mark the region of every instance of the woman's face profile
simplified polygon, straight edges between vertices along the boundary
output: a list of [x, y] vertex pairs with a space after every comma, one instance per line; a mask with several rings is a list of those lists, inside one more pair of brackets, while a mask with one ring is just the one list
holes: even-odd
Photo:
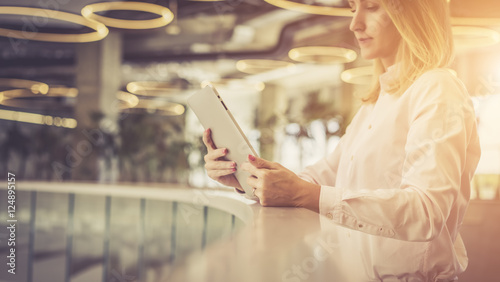
[[353, 18], [350, 25], [350, 30], [353, 31], [361, 50], [361, 54], [364, 59], [381, 59], [390, 65], [394, 63], [400, 38], [402, 38], [386, 11], [381, 4], [381, 0], [348, 0], [353, 13]]

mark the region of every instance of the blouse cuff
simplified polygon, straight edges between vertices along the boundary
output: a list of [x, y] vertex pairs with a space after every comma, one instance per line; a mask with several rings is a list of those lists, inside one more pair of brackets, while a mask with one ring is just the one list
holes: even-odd
[[320, 194], [319, 207], [320, 214], [325, 215], [328, 219], [333, 220], [334, 210], [337, 206], [338, 209], [340, 203], [342, 199], [342, 191], [340, 188], [328, 186], [322, 186]]

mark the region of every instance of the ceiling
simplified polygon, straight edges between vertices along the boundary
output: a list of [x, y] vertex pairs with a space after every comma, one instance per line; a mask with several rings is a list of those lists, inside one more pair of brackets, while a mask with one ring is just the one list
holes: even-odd
[[[251, 58], [288, 59], [287, 53], [292, 47], [307, 45], [353, 45], [352, 36], [347, 29], [348, 19], [335, 17], [313, 15], [281, 9], [260, 0], [232, 0], [216, 2], [206, 2], [178, 0], [175, 20], [165, 28], [135, 31], [111, 29], [111, 32], [120, 33], [123, 39], [123, 63], [132, 67], [143, 66], [151, 64], [176, 62], [182, 64], [199, 61], [203, 64], [209, 61]], [[75, 62], [75, 43], [55, 43], [13, 39], [0, 37], [0, 77], [16, 77], [28, 79], [53, 79], [58, 76], [65, 84], [72, 83], [70, 78]], [[26, 23], [37, 22], [26, 17], [2, 15], [0, 19], [0, 27], [47, 32], [72, 33], [87, 32], [86, 28], [82, 28], [70, 23], [52, 20], [44, 20], [44, 24], [34, 26]], [[97, 1], [89, 0], [74, 1], [64, 0], [46, 1], [55, 4], [47, 8], [78, 14], [84, 6]], [[150, 17], [146, 12], [114, 11], [105, 15], [113, 17], [135, 20]], [[44, 8], [40, 0], [12, 1], [0, 0], [0, 6], [11, 5]], [[156, 1], [143, 1], [157, 4], [175, 9], [175, 1], [158, 0]], [[328, 0], [338, 6], [345, 7], [347, 1], [339, 0]]]
[[[124, 30], [110, 28], [110, 32], [121, 34], [123, 45], [123, 62], [121, 74], [123, 85], [131, 81], [156, 79], [166, 81], [179, 78], [197, 84], [200, 80], [232, 77], [237, 78], [246, 76], [235, 69], [235, 62], [240, 59], [270, 59], [291, 61], [288, 57], [288, 51], [294, 47], [315, 45], [344, 47], [358, 51], [354, 38], [348, 27], [351, 18], [308, 14], [287, 10], [273, 6], [263, 0], [231, 0], [212, 2], [181, 0], [140, 0], [171, 8], [175, 15], [175, 20], [166, 27], [147, 30]], [[75, 54], [77, 45], [87, 43], [55, 43], [26, 40], [15, 40], [0, 36], [0, 78], [20, 78], [41, 81], [51, 84], [75, 87]], [[0, 15], [0, 27], [32, 31], [67, 33], [85, 33], [87, 29], [67, 22], [23, 16], [12, 16]], [[491, 7], [498, 7], [498, 0], [452, 0], [452, 15], [464, 17], [491, 17], [500, 18], [500, 10]], [[21, 6], [43, 8], [78, 14], [85, 5], [103, 1], [87, 0], [72, 1], [68, 0], [34, 0], [12, 1], [0, 0], [0, 6]], [[110, 17], [135, 20], [152, 18], [151, 14], [132, 11], [113, 11], [102, 14]], [[339, 7], [347, 7], [347, 0], [305, 0], [299, 1], [303, 3]], [[363, 65], [368, 63], [359, 59], [353, 64]], [[304, 72], [308, 72], [308, 77], [314, 77], [310, 69], [304, 68]], [[301, 77], [296, 75], [286, 81], [295, 81]]]

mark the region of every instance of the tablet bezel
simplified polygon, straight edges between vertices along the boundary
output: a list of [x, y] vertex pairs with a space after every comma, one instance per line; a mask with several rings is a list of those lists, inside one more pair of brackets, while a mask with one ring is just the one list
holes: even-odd
[[247, 179], [250, 175], [250, 173], [242, 171], [239, 169], [243, 163], [247, 161], [248, 154], [259, 156], [252, 146], [236, 120], [229, 110], [215, 87], [209, 84], [200, 90], [191, 95], [187, 100], [189, 106], [205, 129], [210, 128], [212, 133], [212, 139], [217, 148], [228, 148], [228, 153], [226, 159], [237, 162], [237, 169], [234, 175], [244, 190], [245, 192], [245, 197], [252, 199], [257, 199], [253, 193], [253, 187], [247, 184]]

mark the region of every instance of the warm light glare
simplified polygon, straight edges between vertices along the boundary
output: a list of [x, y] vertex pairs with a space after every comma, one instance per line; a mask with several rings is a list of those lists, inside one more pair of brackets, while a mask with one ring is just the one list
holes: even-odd
[[179, 94], [187, 89], [178, 84], [171, 83], [167, 82], [151, 81], [134, 81], [136, 82], [131, 82], [127, 84], [126, 88], [129, 92], [137, 95], [148, 96], [165, 96], [170, 95]]
[[71, 118], [53, 117], [39, 114], [24, 112], [5, 110], [0, 109], [0, 119], [21, 122], [36, 124], [45, 125], [52, 125], [60, 127], [71, 128], [76, 128], [77, 122], [75, 119]]
[[153, 100], [147, 100], [141, 99], [135, 109], [142, 109], [146, 110], [149, 114], [155, 114], [167, 116], [178, 116], [184, 114], [186, 108], [181, 104], [163, 101]]
[[352, 17], [352, 11], [348, 8], [341, 8], [325, 6], [321, 6], [303, 3], [301, 3], [285, 0], [263, 0], [268, 3], [275, 6], [286, 9], [305, 13], [322, 15], [335, 16]]
[[47, 96], [52, 97], [77, 97], [79, 92], [77, 88], [74, 88], [62, 86], [53, 86], [51, 85], [47, 94]]
[[117, 99], [123, 102], [124, 104], [122, 107], [122, 109], [131, 108], [135, 107], [138, 105], [139, 101], [138, 97], [136, 95], [126, 92], [122, 91], [119, 91], [117, 94]]
[[446, 70], [450, 72], [453, 76], [458, 77], [458, 75], [457, 71], [454, 70], [450, 68], [445, 68]]
[[305, 63], [348, 63], [356, 60], [357, 56], [356, 52], [352, 50], [344, 48], [337, 47], [319, 46], [308, 46], [306, 47], [302, 47], [294, 48], [289, 51], [289, 57], [293, 60]]
[[[103, 2], [101, 3], [96, 3], [85, 6], [81, 11], [82, 15], [86, 18], [98, 21], [110, 27], [125, 29], [149, 29], [163, 27], [170, 23], [174, 17], [173, 13], [166, 7], [155, 4], [140, 2]], [[111, 11], [112, 10], [121, 10], [147, 12], [158, 15], [159, 17], [147, 20], [128, 20], [112, 18], [98, 15], [97, 12]]]
[[359, 85], [368, 85], [371, 83], [373, 72], [373, 67], [371, 66], [367, 66], [363, 67], [359, 67], [346, 70], [341, 73], [341, 80], [347, 83]]
[[453, 30], [454, 41], [457, 49], [462, 50], [466, 50], [489, 46], [494, 45], [500, 42], [500, 33], [494, 30], [486, 28], [481, 27], [463, 26], [455, 26], [451, 29]]
[[[73, 98], [78, 95], [78, 88], [70, 88], [62, 86], [52, 86], [50, 87], [45, 84], [40, 84], [41, 86], [33, 87], [25, 89], [17, 89], [7, 90], [0, 93], [3, 99], [0, 99], [0, 105], [2, 102], [2, 100], [21, 98], [37, 97], [37, 93], [42, 93], [44, 96], [41, 97], [68, 97]], [[36, 87], [36, 91], [34, 90]]]
[[54, 42], [58, 42], [75, 43], [97, 41], [106, 37], [109, 31], [102, 23], [87, 19], [79, 15], [53, 10], [36, 8], [22, 7], [11, 7], [5, 6], [0, 8], [0, 14], [9, 15], [32, 16], [69, 22], [87, 27], [95, 31], [92, 32], [80, 34], [44, 33], [39, 31], [32, 31], [28, 28], [24, 28], [23, 30], [19, 30], [4, 28], [0, 28], [0, 36], [15, 38], [23, 40], [30, 40]]
[[252, 81], [244, 79], [231, 79], [227, 78], [225, 79], [220, 79], [216, 81], [210, 81], [206, 80], [201, 82], [201, 87], [204, 88], [205, 86], [212, 85], [217, 88], [226, 88], [229, 90], [248, 89], [248, 87], [251, 87], [257, 91], [262, 92], [265, 88], [265, 83], [264, 83], [260, 81]]
[[1, 78], [0, 79], [0, 87], [12, 88], [19, 89], [29, 89], [34, 94], [47, 94], [49, 90], [49, 86], [46, 84], [41, 82], [21, 79]]
[[26, 89], [11, 89], [13, 90], [8, 90], [1, 92], [0, 93], [1, 95], [2, 93], [2, 102], [7, 100], [12, 99], [23, 97], [34, 97], [32, 92], [30, 90]]
[[275, 60], [255, 59], [247, 59], [245, 60], [239, 60], [236, 64], [236, 69], [242, 72], [250, 74], [255, 74], [273, 70], [281, 68], [290, 68], [294, 67], [294, 64], [288, 62]]

